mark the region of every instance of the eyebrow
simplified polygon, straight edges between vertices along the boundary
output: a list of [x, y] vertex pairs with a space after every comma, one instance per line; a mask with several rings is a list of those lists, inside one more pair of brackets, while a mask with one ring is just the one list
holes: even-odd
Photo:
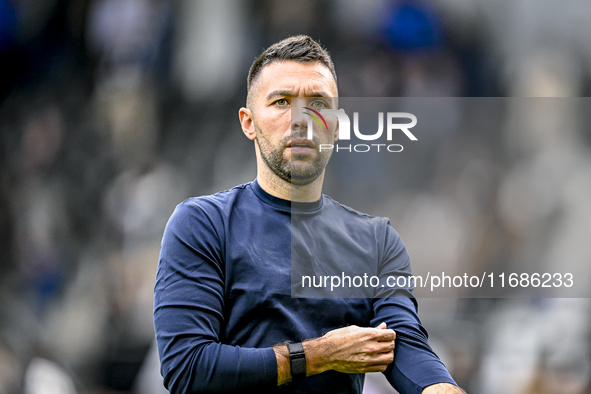
[[[270, 92], [267, 96], [267, 100], [269, 100], [274, 97], [281, 96], [285, 96], [294, 97], [296, 96], [292, 90], [278, 90]], [[323, 92], [314, 92], [305, 96], [306, 97], [319, 97], [330, 98], [333, 96], [327, 94]]]

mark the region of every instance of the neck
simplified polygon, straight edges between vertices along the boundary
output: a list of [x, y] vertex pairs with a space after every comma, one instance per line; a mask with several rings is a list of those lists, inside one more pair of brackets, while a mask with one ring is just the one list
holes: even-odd
[[257, 181], [263, 190], [275, 197], [296, 202], [313, 202], [318, 200], [321, 198], [323, 181], [324, 177], [324, 172], [315, 180], [309, 184], [305, 185], [295, 185], [280, 178], [264, 166], [262, 170], [260, 167], [257, 171]]

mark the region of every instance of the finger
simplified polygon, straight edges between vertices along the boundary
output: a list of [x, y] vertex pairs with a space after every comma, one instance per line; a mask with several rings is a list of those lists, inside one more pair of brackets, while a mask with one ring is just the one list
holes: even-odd
[[390, 341], [386, 342], [382, 342], [380, 343], [386, 350], [382, 351], [385, 352], [390, 352], [394, 350], [395, 348], [395, 341]]
[[376, 354], [369, 359], [367, 360], [368, 365], [384, 364], [387, 365], [393, 362], [394, 358], [394, 354], [393, 351], [389, 351], [382, 353]]
[[396, 336], [394, 330], [383, 328], [385, 329], [380, 329], [377, 333], [376, 337], [374, 337], [374, 340], [381, 341], [391, 341], [395, 340]]
[[376, 354], [381, 354], [391, 352], [394, 350], [395, 346], [395, 342], [393, 341], [385, 341], [383, 342], [377, 342], [379, 343], [373, 345], [368, 352], [368, 354], [372, 354], [372, 355]]
[[380, 323], [376, 328], [379, 329], [385, 329], [387, 326], [385, 322]]

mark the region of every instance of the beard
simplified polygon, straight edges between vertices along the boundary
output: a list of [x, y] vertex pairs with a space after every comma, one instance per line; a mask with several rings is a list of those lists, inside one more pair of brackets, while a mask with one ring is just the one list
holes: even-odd
[[304, 160], [307, 155], [292, 154], [291, 160], [284, 157], [284, 152], [291, 138], [301, 138], [300, 135], [306, 136], [306, 130], [300, 133], [292, 133], [292, 135], [284, 138], [275, 146], [268, 140], [256, 125], [257, 141], [262, 159], [270, 170], [282, 179], [294, 185], [307, 185], [317, 179], [323, 172], [331, 156], [332, 150], [319, 151], [320, 142], [317, 136], [314, 136], [313, 141], [317, 154], [315, 158], [312, 162], [308, 162], [294, 163], [294, 161]]

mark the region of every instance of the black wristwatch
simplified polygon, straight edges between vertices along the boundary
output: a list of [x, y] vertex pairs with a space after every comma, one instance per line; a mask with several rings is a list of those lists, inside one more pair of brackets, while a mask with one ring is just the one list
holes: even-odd
[[289, 351], [291, 367], [292, 380], [297, 380], [305, 378], [307, 374], [306, 362], [304, 350], [302, 343], [291, 343], [287, 345]]

